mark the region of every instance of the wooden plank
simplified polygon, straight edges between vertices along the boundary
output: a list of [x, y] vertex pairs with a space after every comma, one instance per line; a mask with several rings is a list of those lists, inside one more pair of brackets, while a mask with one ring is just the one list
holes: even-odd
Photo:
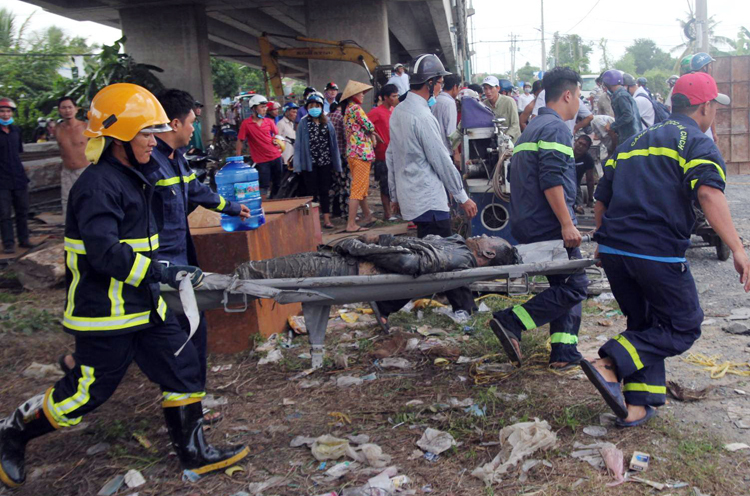
[[313, 197], [298, 197], [300, 198], [295, 198], [275, 200], [265, 200], [262, 204], [265, 214], [278, 213], [287, 213], [300, 207], [312, 203]]
[[732, 81], [732, 57], [718, 57], [712, 65], [712, 69], [711, 73], [717, 83], [728, 83]]
[[[0, 262], [5, 263], [11, 262], [21, 257], [31, 250], [29, 248], [20, 248], [17, 244], [15, 248], [15, 253], [11, 254], [0, 253]], [[31, 236], [29, 241], [33, 244], [38, 245], [42, 243], [50, 237], [50, 235], [43, 235], [39, 236]]]
[[[408, 228], [407, 230], [408, 223], [402, 222], [403, 223], [394, 224], [370, 229], [361, 233], [362, 234], [368, 233], [381, 234], [403, 235], [408, 233]], [[323, 244], [329, 244], [338, 240], [358, 235], [355, 234], [338, 231], [339, 232], [327, 233], [322, 233], [322, 240]]]

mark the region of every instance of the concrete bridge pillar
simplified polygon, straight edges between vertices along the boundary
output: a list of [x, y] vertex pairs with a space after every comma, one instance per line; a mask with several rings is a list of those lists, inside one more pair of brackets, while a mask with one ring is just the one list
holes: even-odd
[[165, 72], [156, 74], [166, 87], [185, 90], [205, 105], [202, 117], [202, 123], [204, 143], [209, 144], [214, 117], [213, 107], [214, 99], [211, 74], [206, 12], [204, 6], [199, 4], [175, 5], [119, 9], [120, 18], [123, 34], [127, 37], [126, 50], [140, 63], [148, 63], [162, 68]]
[[[338, 41], [343, 40], [353, 40], [377, 57], [382, 65], [390, 64], [390, 49], [387, 4], [387, 0], [370, 0], [366, 2], [341, 2], [341, 0], [318, 0], [306, 2], [308, 37]], [[342, 92], [349, 78], [369, 84], [367, 73], [363, 67], [349, 62], [309, 61], [310, 83], [317, 89], [322, 92], [329, 81], [336, 82]]]

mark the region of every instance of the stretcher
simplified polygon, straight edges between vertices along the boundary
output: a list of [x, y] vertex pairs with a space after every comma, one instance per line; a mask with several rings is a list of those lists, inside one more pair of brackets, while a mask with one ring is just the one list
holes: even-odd
[[[248, 302], [257, 299], [271, 299], [281, 304], [302, 303], [303, 313], [310, 343], [314, 348], [323, 346], [331, 306], [349, 303], [419, 298], [469, 285], [479, 281], [522, 278], [528, 281], [529, 277], [577, 272], [595, 264], [595, 259], [569, 260], [562, 241], [555, 240], [516, 246], [522, 260], [522, 264], [477, 268], [417, 276], [391, 274], [279, 279], [240, 280], [234, 276], [211, 273], [206, 274], [202, 286], [195, 289], [195, 302], [199, 311], [223, 308], [227, 312], [242, 312], [248, 308]], [[178, 292], [166, 287], [162, 294], [170, 309], [178, 313], [183, 313], [183, 305]]]

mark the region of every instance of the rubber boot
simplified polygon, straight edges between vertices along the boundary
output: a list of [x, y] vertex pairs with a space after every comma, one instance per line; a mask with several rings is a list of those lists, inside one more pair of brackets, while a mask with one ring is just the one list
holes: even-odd
[[234, 464], [247, 456], [249, 452], [248, 448], [244, 446], [236, 446], [225, 448], [216, 448], [206, 443], [203, 430], [203, 410], [201, 402], [196, 402], [187, 405], [163, 408], [164, 414], [171, 441], [184, 469], [189, 470], [198, 474], [203, 474], [224, 468]]
[[7, 486], [12, 488], [22, 485], [25, 481], [25, 450], [28, 442], [33, 439], [55, 430], [54, 426], [48, 420], [43, 410], [45, 394], [40, 394], [28, 400], [17, 408], [10, 416], [0, 422], [0, 480]]

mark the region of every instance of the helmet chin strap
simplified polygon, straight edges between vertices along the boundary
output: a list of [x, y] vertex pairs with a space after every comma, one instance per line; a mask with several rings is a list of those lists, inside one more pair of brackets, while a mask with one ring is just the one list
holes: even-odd
[[429, 80], [427, 84], [428, 84], [429, 94], [430, 97], [434, 96], [435, 79], [432, 79], [430, 80]]
[[130, 142], [123, 142], [123, 146], [128, 160], [133, 167], [136, 168], [140, 165], [136, 158], [134, 153]]

